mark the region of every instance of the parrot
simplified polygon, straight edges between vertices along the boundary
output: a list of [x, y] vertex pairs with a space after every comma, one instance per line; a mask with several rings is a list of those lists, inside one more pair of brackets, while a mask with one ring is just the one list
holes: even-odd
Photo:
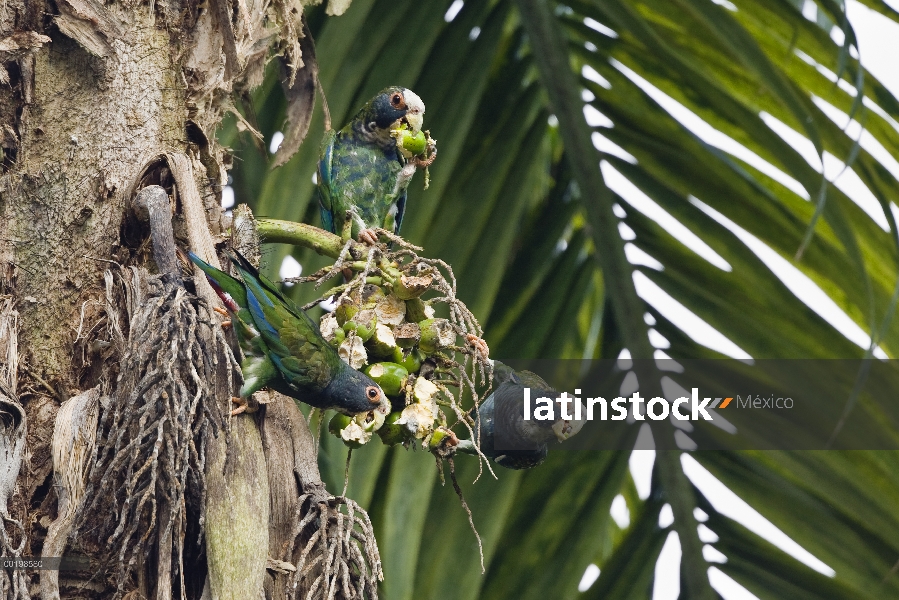
[[[554, 440], [561, 442], [576, 434], [583, 425], [583, 421], [571, 421], [560, 418], [555, 421], [523, 420], [523, 391], [525, 387], [531, 388], [531, 398], [543, 397], [556, 398], [559, 394], [539, 376], [530, 371], [516, 371], [500, 362], [494, 360], [493, 392], [478, 406], [477, 423], [481, 452], [488, 458], [505, 468], [518, 470], [536, 467], [544, 461], [548, 454], [548, 443]], [[457, 452], [477, 454], [473, 440], [461, 440], [456, 447]]]
[[239, 253], [235, 252], [228, 257], [241, 276], [239, 280], [210, 265], [193, 253], [189, 253], [190, 260], [200, 268], [230, 314], [232, 324], [245, 357], [241, 366], [244, 382], [239, 393], [244, 399], [263, 387], [267, 387], [317, 408], [332, 409], [350, 415], [377, 411], [385, 415], [390, 412], [390, 401], [377, 384], [366, 375], [352, 368], [340, 358], [337, 352], [322, 336], [318, 326], [304, 311], [297, 307]]
[[374, 228], [383, 228], [398, 235], [404, 216], [408, 185], [417, 168], [428, 167], [436, 156], [436, 146], [431, 139], [423, 155], [414, 155], [396, 140], [401, 133], [421, 134], [425, 106], [419, 96], [407, 88], [393, 86], [384, 89], [362, 107], [347, 125], [338, 131], [328, 130], [323, 138], [317, 176], [322, 224], [324, 229], [343, 237], [347, 232], [346, 213], [350, 212], [352, 221], [348, 230], [350, 237], [372, 245], [378, 241]]

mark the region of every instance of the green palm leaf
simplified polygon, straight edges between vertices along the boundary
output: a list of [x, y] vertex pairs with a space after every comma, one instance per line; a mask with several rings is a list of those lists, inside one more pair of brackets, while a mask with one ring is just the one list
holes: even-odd
[[[891, 155], [899, 153], [899, 102], [857, 62], [855, 38], [840, 1], [819, 0], [816, 20], [804, 18], [801, 3], [790, 0], [672, 0], [466, 1], [451, 22], [443, 18], [452, 1], [356, 0], [344, 17], [325, 18], [322, 11], [307, 14], [335, 126], [384, 85], [400, 84], [415, 90], [427, 103], [427, 123], [441, 150], [427, 192], [413, 179], [403, 234], [454, 266], [462, 297], [485, 327], [487, 340], [496, 358], [616, 358], [624, 347], [636, 358], [652, 356], [647, 312], [674, 359], [721, 357], [638, 296], [633, 274], [655, 285], [754, 358], [862, 358], [867, 351], [804, 303], [745, 241], [750, 234], [812, 281], [867, 334], [882, 328], [879, 345], [890, 356], [899, 355], [899, 319], [887, 319], [895, 309], [899, 240], [890, 204], [899, 202], [899, 181], [848, 121], [849, 115]], [[584, 598], [649, 598], [657, 559], [670, 531], [677, 531], [682, 549], [682, 598], [713, 598], [692, 509], [701, 508], [727, 562], [713, 565], [761, 598], [879, 598], [896, 596], [899, 529], [896, 457], [888, 452], [696, 452], [693, 457], [769, 521], [836, 572], [833, 577], [816, 572], [723, 513], [685, 477], [677, 449], [658, 454], [650, 497], [636, 497], [624, 452], [551, 452], [547, 463], [530, 472], [486, 474], [473, 486], [477, 465], [457, 459], [458, 476], [484, 543], [486, 574], [481, 576], [476, 543], [451, 487], [440, 487], [429, 456], [373, 443], [354, 453], [348, 492], [371, 510], [385, 564], [384, 598], [574, 598], [586, 565], [596, 563], [602, 572]], [[318, 223], [313, 171], [323, 127], [318, 107], [307, 140], [287, 165], [270, 171], [271, 156], [231, 128], [221, 134], [235, 151], [234, 189], [259, 215]], [[286, 113], [274, 69], [248, 104], [268, 142]], [[876, 220], [820, 172], [820, 159], [846, 163], [881, 207]], [[703, 258], [618, 184], [623, 178], [726, 261], [728, 270]], [[346, 451], [337, 440], [324, 439], [320, 463], [330, 489], [342, 489]], [[635, 233], [629, 243], [662, 264], [662, 270], [630, 264], [618, 229], [621, 222]], [[609, 506], [619, 492], [627, 498], [632, 521], [622, 532], [609, 518]], [[659, 510], [668, 502], [677, 518], [669, 529], [658, 527]], [[311, 253], [292, 251], [308, 272], [323, 263]], [[899, 14], [880, 1], [862, 2], [899, 23]], [[288, 249], [274, 246], [266, 256], [271, 270], [278, 266]], [[673, 446], [668, 429], [656, 429], [656, 444]], [[882, 418], [877, 435], [894, 436], [890, 419]], [[316, 292], [296, 287], [290, 291], [305, 302]], [[585, 103], [594, 111], [592, 127], [583, 116]], [[617, 172], [611, 191], [601, 174]]]

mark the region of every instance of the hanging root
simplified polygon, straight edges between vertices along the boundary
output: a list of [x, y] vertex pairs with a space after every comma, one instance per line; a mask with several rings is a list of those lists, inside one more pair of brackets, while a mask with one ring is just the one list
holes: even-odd
[[[6, 558], [17, 558], [21, 556], [26, 544], [27, 539], [25, 530], [21, 523], [6, 513], [0, 515], [0, 554]], [[30, 600], [28, 589], [28, 578], [24, 569], [6, 570], [0, 568], [0, 600]], [[11, 536], [9, 528], [15, 532]], [[16, 536], [20, 540], [15, 543]]]
[[[107, 310], [112, 338], [122, 347], [115, 395], [101, 412], [97, 444], [93, 454], [84, 502], [76, 515], [76, 532], [83, 546], [105, 565], [116, 565], [114, 576], [118, 586], [116, 597], [121, 597], [132, 572], [146, 561], [151, 550], [158, 547], [159, 577], [180, 573], [182, 599], [184, 595], [183, 555], [188, 511], [202, 514], [205, 503], [204, 461], [207, 441], [224, 421], [215, 397], [232, 389], [232, 371], [237, 365], [213, 313], [170, 276], [150, 277], [144, 271], [132, 267], [126, 274], [107, 274]], [[171, 581], [156, 580], [157, 588], [171, 586]]]
[[[51, 447], [54, 473], [53, 480], [57, 498], [57, 518], [49, 525], [42, 549], [42, 556], [63, 556], [77, 509], [84, 496], [86, 469], [96, 443], [98, 415], [101, 402], [101, 391], [99, 385], [64, 402], [57, 413]], [[49, 570], [41, 574], [40, 581], [42, 598], [56, 598], [60, 596], [58, 571]]]
[[[10, 297], [0, 298], [0, 557], [11, 558], [20, 558], [27, 545], [26, 531], [21, 522], [9, 514], [8, 505], [15, 491], [16, 481], [24, 455], [26, 430], [26, 414], [16, 397], [18, 359], [17, 350], [17, 315]], [[28, 590], [29, 579], [24, 569], [5, 570], [0, 565], [0, 600], [28, 600], [30, 596]]]
[[[343, 496], [324, 498], [320, 492], [303, 494], [298, 503], [290, 545], [286, 550], [287, 560], [296, 565], [296, 570], [291, 576], [288, 586], [288, 598], [297, 598], [296, 591], [306, 589], [305, 600], [333, 600], [339, 593], [342, 600], [361, 599], [377, 600], [377, 583], [383, 579], [381, 561], [371, 522], [367, 513], [352, 500]], [[297, 547], [297, 540], [306, 540], [302, 547]]]
[[450, 468], [450, 474], [454, 489], [460, 500], [464, 509], [467, 514], [470, 526], [477, 540], [478, 544], [480, 559], [481, 571], [483, 575], [485, 573], [484, 556], [482, 541], [476, 528], [473, 521], [473, 516], [471, 511], [465, 500], [455, 475], [454, 463], [452, 457], [448, 457], [447, 461], [448, 461]]

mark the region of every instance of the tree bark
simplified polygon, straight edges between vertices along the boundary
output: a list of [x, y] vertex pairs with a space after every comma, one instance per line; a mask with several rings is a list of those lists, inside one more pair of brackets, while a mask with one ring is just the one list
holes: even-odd
[[[167, 273], [166, 285], [183, 285], [208, 306], [218, 302], [203, 276], [183, 283], [171, 246], [162, 250], [155, 232], [217, 264], [216, 245], [224, 243], [228, 222], [219, 205], [230, 157], [214, 138], [223, 114], [232, 110], [231, 94], [259, 85], [267, 60], [282, 55], [292, 82], [303, 63], [300, 46], [303, 6], [317, 0], [177, 0], [142, 3], [125, 0], [7, 0], [0, 4], [0, 313], [0, 324], [17, 315], [12, 337], [0, 326], [0, 411], [0, 425], [0, 509], [4, 543], [22, 541], [23, 556], [70, 550], [73, 514], [91, 500], [77, 497], [102, 449], [91, 447], [75, 467], [50, 449], [83, 437], [104, 445], [110, 416], [127, 391], [116, 389], [129, 337], [128, 320], [137, 312], [125, 284], [105, 271], [139, 274]], [[82, 584], [77, 597], [110, 597], [134, 590], [161, 598], [201, 596], [185, 579], [176, 549], [204, 538], [207, 546], [194, 559], [208, 563], [207, 595], [211, 598], [256, 598], [262, 595], [267, 562], [287, 540], [278, 527], [295, 519], [297, 486], [290, 460], [282, 465], [272, 454], [296, 445], [305, 423], [297, 410], [277, 435], [272, 429], [264, 447], [258, 418], [241, 416], [197, 447], [206, 476], [203, 510], [181, 512], [160, 496], [153, 522], [155, 557], [128, 567], [132, 580], [117, 589], [104, 577], [88, 580], [64, 573], [41, 580], [31, 571], [16, 590], [0, 588], [0, 599], [75, 597], [72, 585]], [[143, 189], [142, 200], [153, 201], [152, 227], [135, 212], [134, 202]], [[218, 376], [212, 395], [224, 415], [233, 389], [224, 389]], [[74, 419], [59, 407], [69, 398], [69, 406], [90, 406], [92, 417]], [[159, 423], [159, 440], [170, 439], [174, 423]], [[284, 580], [269, 587], [269, 597], [283, 597]], [[222, 355], [218, 375], [233, 368]], [[144, 397], [147, 406], [173, 399]], [[174, 398], [173, 406], [187, 407], [189, 398]], [[156, 443], [157, 453], [181, 452]], [[169, 287], [158, 298], [175, 298]]]

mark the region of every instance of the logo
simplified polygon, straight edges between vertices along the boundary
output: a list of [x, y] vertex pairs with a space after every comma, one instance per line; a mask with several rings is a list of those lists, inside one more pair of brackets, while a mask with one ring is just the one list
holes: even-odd
[[[556, 421], [555, 403], [559, 405], [561, 419], [578, 421], [583, 420], [591, 421], [596, 419], [618, 421], [627, 420], [629, 413], [636, 421], [644, 421], [648, 417], [652, 420], [664, 420], [672, 416], [678, 420], [714, 420], [713, 416], [707, 411], [719, 405], [721, 398], [714, 398], [715, 404], [710, 406], [713, 400], [710, 396], [700, 399], [698, 388], [692, 388], [691, 397], [680, 397], [673, 401], [658, 397], [647, 400], [640, 396], [639, 392], [635, 392], [628, 398], [618, 396], [609, 403], [604, 397], [586, 398], [584, 403], [578, 395], [582, 392], [576, 388], [574, 398], [564, 391], [558, 398], [538, 397], [532, 401], [530, 388], [524, 387], [523, 420]], [[733, 398], [726, 398], [720, 408], [726, 407]]]

